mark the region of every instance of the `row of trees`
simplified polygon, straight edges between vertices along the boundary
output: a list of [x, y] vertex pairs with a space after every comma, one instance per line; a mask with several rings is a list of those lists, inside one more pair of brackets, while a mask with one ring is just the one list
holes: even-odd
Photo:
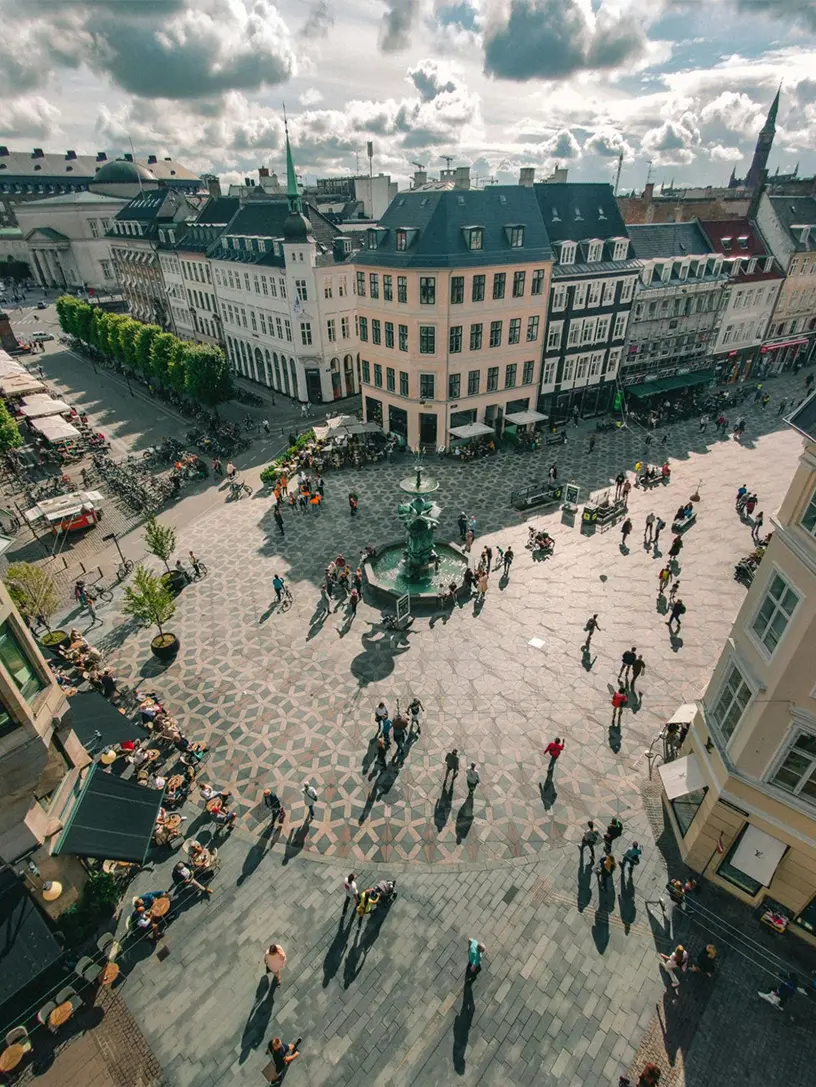
[[63, 296], [55, 302], [60, 323], [64, 332], [96, 350], [108, 359], [140, 375], [147, 381], [186, 396], [208, 407], [214, 407], [232, 398], [234, 394], [232, 376], [224, 353], [217, 347], [186, 342], [154, 325], [146, 325], [126, 315], [111, 313], [72, 296]]
[[0, 453], [5, 453], [10, 450], [18, 447], [23, 444], [23, 440], [16, 420], [9, 412], [4, 402], [0, 401]]

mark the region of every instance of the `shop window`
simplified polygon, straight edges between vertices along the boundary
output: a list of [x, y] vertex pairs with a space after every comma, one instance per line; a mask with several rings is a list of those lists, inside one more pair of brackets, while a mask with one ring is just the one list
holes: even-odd
[[671, 807], [680, 830], [681, 836], [685, 837], [697, 813], [705, 798], [708, 789], [705, 787], [670, 800]]

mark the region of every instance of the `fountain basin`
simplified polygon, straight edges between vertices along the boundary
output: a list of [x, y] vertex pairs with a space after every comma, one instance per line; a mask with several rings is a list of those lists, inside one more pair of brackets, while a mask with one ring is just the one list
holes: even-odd
[[411, 595], [412, 601], [436, 602], [441, 592], [445, 590], [453, 579], [461, 587], [465, 569], [468, 564], [467, 557], [462, 550], [454, 545], [436, 542], [435, 549], [439, 556], [439, 568], [437, 573], [432, 564], [415, 577], [410, 577], [403, 561], [405, 542], [394, 542], [377, 549], [377, 555], [366, 562], [364, 568], [367, 586], [380, 602], [395, 606], [396, 600], [407, 593]]

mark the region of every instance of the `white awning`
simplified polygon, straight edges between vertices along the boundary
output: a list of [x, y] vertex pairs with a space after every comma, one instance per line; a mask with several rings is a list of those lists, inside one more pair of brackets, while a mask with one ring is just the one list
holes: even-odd
[[706, 783], [694, 754], [689, 755], [661, 765], [658, 768], [665, 792], [669, 800], [675, 799], [705, 787]]
[[14, 374], [0, 378], [0, 395], [7, 397], [30, 394], [44, 391], [46, 387], [43, 383], [24, 371], [23, 373]]
[[33, 428], [41, 433], [44, 437], [53, 442], [81, 439], [81, 434], [77, 429], [59, 416], [49, 416], [33, 420], [31, 424]]
[[770, 885], [777, 867], [787, 849], [787, 845], [753, 825], [749, 825], [744, 834], [730, 862], [732, 866], [766, 887]]
[[359, 422], [349, 425], [346, 429], [348, 434], [355, 435], [371, 433], [382, 433], [382, 427], [372, 419], [363, 423]]
[[16, 375], [25, 375], [29, 372], [20, 363], [15, 360], [4, 351], [0, 351], [0, 377], [4, 378]]
[[687, 703], [681, 705], [674, 712], [667, 723], [687, 724], [691, 724], [694, 720], [697, 710], [697, 703]]
[[478, 437], [494, 433], [493, 428], [477, 421], [461, 426], [451, 428], [450, 432], [452, 436], [463, 439]]
[[54, 415], [61, 415], [70, 413], [71, 409], [70, 405], [61, 400], [55, 399], [47, 394], [37, 394], [23, 398], [20, 409], [23, 415], [31, 419]]
[[522, 411], [505, 414], [505, 421], [517, 425], [524, 425], [547, 420], [547, 416], [535, 410], [530, 409]]

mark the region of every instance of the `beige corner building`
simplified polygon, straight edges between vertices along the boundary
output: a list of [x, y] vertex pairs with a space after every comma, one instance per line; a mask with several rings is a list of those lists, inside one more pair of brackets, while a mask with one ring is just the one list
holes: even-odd
[[814, 394], [790, 418], [789, 423], [803, 435], [804, 449], [791, 486], [771, 526], [774, 534], [701, 701], [680, 709], [677, 716], [691, 723], [678, 759], [660, 767], [665, 802], [683, 857], [690, 867], [747, 902], [758, 905], [765, 900], [788, 915], [791, 929], [816, 943], [816, 398]]

